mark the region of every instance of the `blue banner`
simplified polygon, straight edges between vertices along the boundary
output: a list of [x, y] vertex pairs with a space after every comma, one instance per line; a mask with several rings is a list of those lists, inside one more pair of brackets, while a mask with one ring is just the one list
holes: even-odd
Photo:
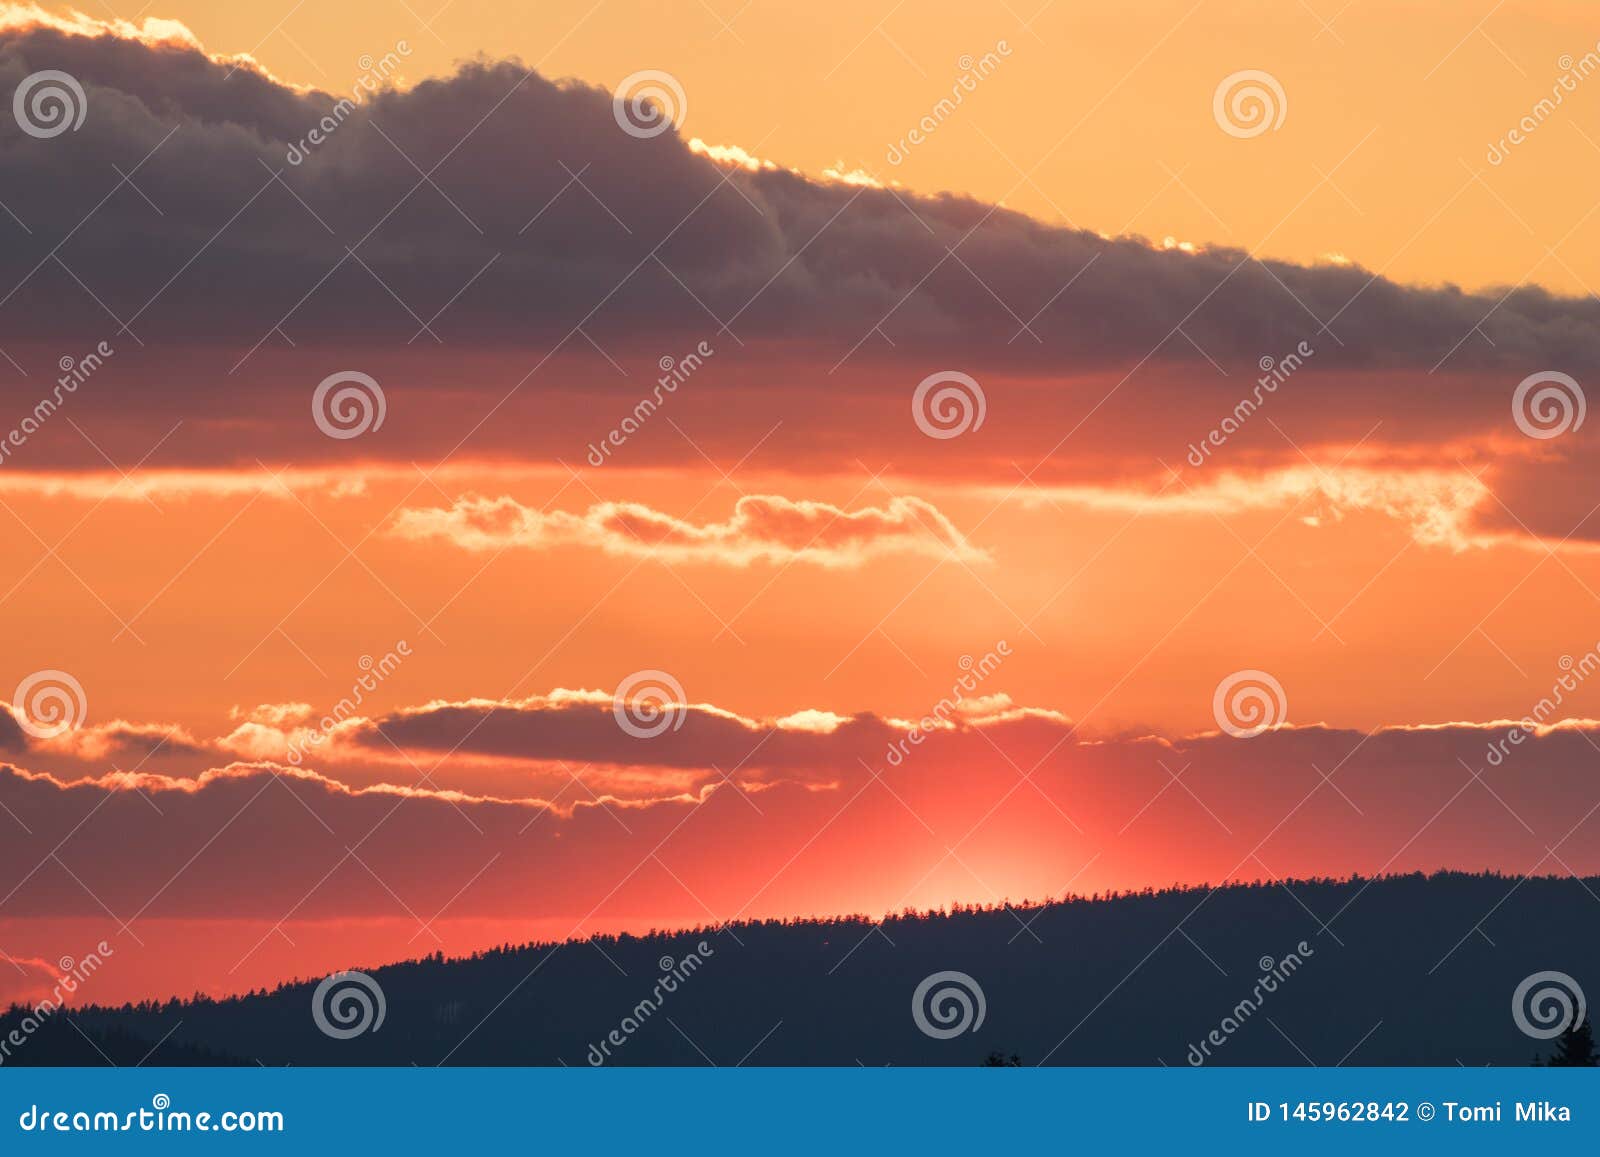
[[648, 1152], [684, 1148], [701, 1157], [727, 1153], [1080, 1151], [1087, 1147], [1225, 1146], [1232, 1152], [1411, 1152], [1448, 1145], [1452, 1153], [1531, 1151], [1536, 1147], [1600, 1141], [1600, 1078], [1585, 1069], [699, 1069], [285, 1069], [94, 1069], [14, 1070], [0, 1073], [0, 1149], [10, 1155], [91, 1146], [138, 1151], [187, 1145], [350, 1153], [502, 1142], [521, 1151]]

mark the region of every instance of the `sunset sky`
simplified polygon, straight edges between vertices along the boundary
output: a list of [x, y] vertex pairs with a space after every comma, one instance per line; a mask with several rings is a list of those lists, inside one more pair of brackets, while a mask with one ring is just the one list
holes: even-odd
[[[330, 969], [528, 938], [1251, 879], [1462, 868], [1538, 873], [1599, 872], [1600, 471], [1585, 396], [1600, 367], [1600, 23], [1586, 3], [1148, 3], [1136, 15], [1077, 4], [634, 3], [357, 0], [334, 7], [162, 0], [159, 6], [0, 6], [0, 510], [11, 548], [0, 554], [0, 960], [0, 1000], [37, 990], [60, 959], [114, 944], [95, 999], [235, 991]], [[650, 107], [620, 95], [641, 72], [670, 79]]]

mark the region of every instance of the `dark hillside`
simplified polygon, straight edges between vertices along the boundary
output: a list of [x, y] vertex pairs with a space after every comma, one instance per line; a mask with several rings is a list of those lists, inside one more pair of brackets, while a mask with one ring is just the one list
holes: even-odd
[[[739, 924], [713, 929], [504, 948], [467, 959], [431, 958], [372, 969], [387, 1007], [380, 1027], [345, 1040], [324, 1035], [311, 1016], [316, 979], [237, 999], [78, 1011], [6, 1061], [12, 1064], [102, 1063], [95, 1044], [116, 1057], [163, 1042], [149, 1063], [205, 1063], [223, 1056], [245, 1064], [585, 1065], [597, 1058], [624, 1065], [978, 1065], [993, 1051], [1029, 1064], [1186, 1065], [1215, 1029], [1206, 1064], [1525, 1065], [1554, 1046], [1522, 1032], [1512, 1014], [1512, 994], [1530, 974], [1558, 970], [1600, 995], [1600, 906], [1598, 881], [1450, 873], [1366, 881], [1309, 881], [1178, 890], [950, 913]], [[953, 970], [975, 979], [985, 1000], [982, 1024], [942, 1039], [922, 1031], [913, 1015], [913, 996], [925, 978]], [[939, 1030], [938, 1008], [959, 1021], [959, 1004], [934, 998], [950, 985], [935, 981], [923, 1006]]]

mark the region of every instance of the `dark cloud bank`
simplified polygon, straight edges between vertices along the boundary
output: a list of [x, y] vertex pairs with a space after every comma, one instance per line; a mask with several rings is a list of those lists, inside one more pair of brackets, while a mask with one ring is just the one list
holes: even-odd
[[[0, 41], [0, 87], [9, 93], [31, 71], [61, 68], [83, 82], [89, 110], [81, 130], [38, 141], [0, 117], [0, 188], [31, 234], [12, 229], [0, 268], [8, 288], [75, 230], [58, 256], [146, 340], [256, 340], [293, 309], [284, 329], [298, 339], [410, 336], [419, 327], [377, 278], [427, 320], [498, 254], [438, 324], [442, 338], [522, 344], [549, 342], [591, 315], [596, 334], [703, 332], [714, 312], [743, 337], [814, 341], [840, 357], [879, 317], [894, 340], [1039, 366], [1144, 356], [1179, 323], [1213, 358], [1253, 362], [1310, 336], [1348, 365], [1431, 367], [1479, 323], [1488, 339], [1461, 355], [1478, 363], [1594, 366], [1600, 304], [1523, 288], [1490, 312], [1498, 296], [1402, 287], [1353, 268], [1253, 264], [1231, 249], [1190, 255], [1048, 225], [958, 196], [930, 197], [816, 181], [782, 169], [728, 172], [690, 150], [678, 132], [637, 140], [617, 127], [609, 93], [575, 81], [552, 82], [512, 62], [474, 61], [449, 78], [375, 96], [337, 114], [338, 127], [294, 166], [285, 158], [336, 105], [335, 95], [294, 92], [251, 70], [215, 63], [194, 49], [37, 29], [8, 31]], [[3, 308], [22, 330], [76, 333], [100, 311], [50, 260]], [[1312, 315], [1329, 320], [1343, 345], [1320, 336]], [[1092, 259], [1094, 265], [1071, 290], [1058, 291]], [[1043, 341], [1018, 338], [1020, 317]], [[118, 180], [137, 165], [136, 192]], [[1164, 354], [1197, 357], [1183, 341]]]

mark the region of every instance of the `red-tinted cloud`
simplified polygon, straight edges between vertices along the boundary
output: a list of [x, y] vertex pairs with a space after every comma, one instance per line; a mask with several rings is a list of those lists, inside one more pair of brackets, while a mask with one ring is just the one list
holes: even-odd
[[[628, 801], [596, 793], [579, 765], [551, 802], [516, 798], [524, 778], [502, 770], [503, 793], [438, 790], [416, 770], [397, 786], [353, 789], [316, 772], [242, 763], [195, 779], [121, 773], [70, 783], [13, 769], [0, 776], [0, 799], [20, 827], [0, 848], [0, 878], [17, 882], [0, 907], [7, 917], [108, 913], [135, 926], [144, 917], [352, 918], [450, 910], [454, 916], [616, 919], [629, 912], [681, 910], [685, 892], [717, 918], [802, 911], [874, 910], [956, 896], [981, 900], [1180, 881], [1451, 867], [1593, 872], [1600, 868], [1590, 836], [1600, 801], [1591, 779], [1594, 723], [1535, 729], [1513, 743], [1509, 723], [1390, 729], [1369, 735], [1318, 727], [1282, 728], [1254, 737], [1079, 739], [1064, 720], [1011, 711], [923, 731], [916, 742], [884, 720], [857, 719], [828, 730], [745, 729], [722, 738], [702, 710], [680, 731], [629, 741], [636, 765], [723, 762], [693, 793]], [[528, 760], [616, 754], [592, 730], [598, 719], [567, 708], [544, 713], [503, 709], [514, 731], [480, 727], [458, 751], [517, 749]], [[459, 742], [457, 708], [418, 716]], [[425, 769], [430, 745], [402, 732]], [[697, 757], [666, 736], [687, 736], [700, 745]]]

